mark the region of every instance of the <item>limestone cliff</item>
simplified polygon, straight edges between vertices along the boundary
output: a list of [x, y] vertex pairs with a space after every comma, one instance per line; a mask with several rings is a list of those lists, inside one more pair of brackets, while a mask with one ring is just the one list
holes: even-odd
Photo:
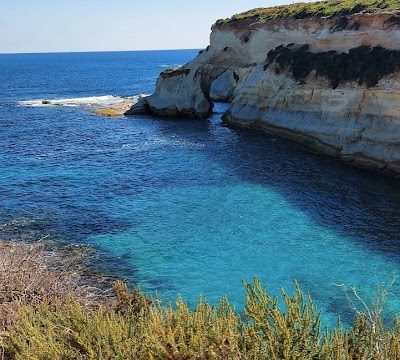
[[[295, 15], [259, 16], [252, 13], [216, 23], [212, 29], [210, 47], [199, 53], [198, 57], [181, 68], [168, 70], [161, 74], [154, 94], [142, 100], [129, 111], [133, 113], [146, 111], [158, 115], [206, 117], [212, 110], [212, 101], [229, 101], [231, 105], [223, 120], [229, 125], [256, 129], [295, 140], [320, 153], [339, 158], [345, 161], [393, 174], [400, 174], [400, 11], [386, 11], [384, 7], [378, 11], [368, 11], [362, 7], [353, 7], [351, 11], [341, 11], [328, 16], [300, 11]], [[337, 4], [341, 1], [330, 1]]]

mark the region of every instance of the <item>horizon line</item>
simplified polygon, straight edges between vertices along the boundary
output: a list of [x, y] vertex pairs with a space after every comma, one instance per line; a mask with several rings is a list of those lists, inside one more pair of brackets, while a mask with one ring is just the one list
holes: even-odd
[[67, 51], [69, 50], [63, 51], [49, 51], [27, 52], [0, 52], [0, 55], [29, 55], [52, 54], [63, 54], [86, 53], [95, 53], [118, 52], [135, 52], [170, 51], [175, 51], [196, 50], [200, 50], [204, 48], [202, 47], [198, 47], [200, 48], [185, 48], [163, 49], [146, 49], [124, 50], [97, 50]]

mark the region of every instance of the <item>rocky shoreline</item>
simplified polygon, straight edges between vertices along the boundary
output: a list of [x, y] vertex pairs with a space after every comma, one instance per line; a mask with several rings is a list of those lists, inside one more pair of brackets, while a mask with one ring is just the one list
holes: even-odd
[[361, 12], [328, 16], [311, 16], [303, 18], [281, 17], [261, 20], [253, 17], [239, 17], [229, 21], [219, 21], [213, 26], [210, 46], [201, 52], [194, 60], [180, 68], [167, 70], [160, 75], [154, 94], [140, 99], [126, 114], [148, 113], [157, 116], [190, 117], [206, 118], [212, 111], [213, 101], [230, 102], [230, 107], [223, 120], [229, 126], [256, 129], [275, 136], [281, 136], [300, 143], [317, 153], [337, 158], [350, 164], [375, 170], [389, 175], [400, 176], [400, 12], [396, 11], [369, 13]]

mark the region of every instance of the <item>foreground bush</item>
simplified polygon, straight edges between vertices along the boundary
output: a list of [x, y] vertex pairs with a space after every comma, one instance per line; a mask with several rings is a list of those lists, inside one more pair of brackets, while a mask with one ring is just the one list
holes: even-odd
[[166, 308], [152, 302], [139, 292], [129, 293], [125, 285], [120, 283], [116, 285], [119, 296], [114, 307], [107, 309], [101, 305], [98, 309], [88, 308], [72, 299], [64, 303], [19, 306], [17, 319], [5, 337], [4, 344], [6, 358], [13, 359], [179, 359], [345, 359], [400, 359], [400, 326], [390, 330], [384, 329], [382, 322], [370, 323], [360, 313], [353, 328], [347, 331], [339, 327], [333, 331], [321, 332], [320, 317], [310, 297], [304, 296], [299, 288], [292, 296], [282, 293], [286, 309], [279, 309], [277, 298], [271, 298], [256, 279], [254, 284], [246, 284], [247, 300], [245, 315], [240, 318], [224, 298], [217, 307], [213, 307], [201, 300], [195, 310], [190, 310], [182, 300], [178, 300], [175, 308]]
[[46, 250], [42, 244], [36, 245], [0, 243], [0, 311], [1, 327], [0, 359], [41, 360], [74, 359], [164, 359], [175, 360], [198, 359], [258, 359], [339, 360], [400, 359], [400, 321], [391, 329], [385, 329], [379, 312], [367, 309], [364, 313], [358, 313], [353, 329], [344, 329], [339, 325], [332, 331], [321, 331], [320, 316], [310, 296], [303, 294], [298, 286], [292, 295], [282, 292], [284, 307], [280, 308], [277, 297], [271, 297], [256, 278], [253, 284], [245, 284], [246, 296], [245, 313], [240, 317], [225, 299], [221, 300], [218, 306], [211, 306], [202, 300], [195, 309], [190, 309], [184, 301], [179, 298], [174, 307], [165, 307], [136, 290], [131, 292], [123, 282], [115, 282], [111, 293], [100, 290], [93, 281], [84, 276], [81, 270], [77, 272], [72, 269], [83, 265], [72, 265], [70, 254]]

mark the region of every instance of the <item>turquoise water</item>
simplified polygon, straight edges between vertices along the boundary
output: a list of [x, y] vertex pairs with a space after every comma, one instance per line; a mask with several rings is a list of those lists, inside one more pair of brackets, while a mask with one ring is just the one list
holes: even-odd
[[[327, 324], [334, 324], [337, 315], [350, 322], [354, 314], [344, 290], [355, 286], [368, 303], [372, 301], [378, 286], [388, 286], [400, 271], [400, 182], [346, 166], [336, 161], [309, 154], [290, 142], [245, 131], [234, 130], [221, 126], [220, 117], [226, 106], [218, 103], [212, 117], [207, 120], [159, 119], [141, 116], [129, 118], [110, 119], [93, 115], [84, 107], [23, 107], [19, 101], [47, 98], [58, 99], [111, 95], [124, 96], [151, 92], [154, 88], [156, 76], [165, 66], [184, 63], [194, 56], [197, 51], [169, 51], [165, 52], [22, 55], [0, 56], [0, 219], [2, 236], [8, 238], [40, 237], [46, 234], [63, 242], [92, 245], [97, 253], [97, 266], [112, 275], [124, 278], [150, 292], [158, 292], [165, 300], [174, 300], [179, 293], [193, 305], [201, 294], [214, 304], [225, 293], [240, 312], [245, 299], [240, 281], [249, 281], [257, 274], [274, 294], [282, 287], [291, 290], [295, 279], [315, 298]], [[385, 314], [389, 318], [399, 310], [400, 284], [397, 280], [391, 288]]]

